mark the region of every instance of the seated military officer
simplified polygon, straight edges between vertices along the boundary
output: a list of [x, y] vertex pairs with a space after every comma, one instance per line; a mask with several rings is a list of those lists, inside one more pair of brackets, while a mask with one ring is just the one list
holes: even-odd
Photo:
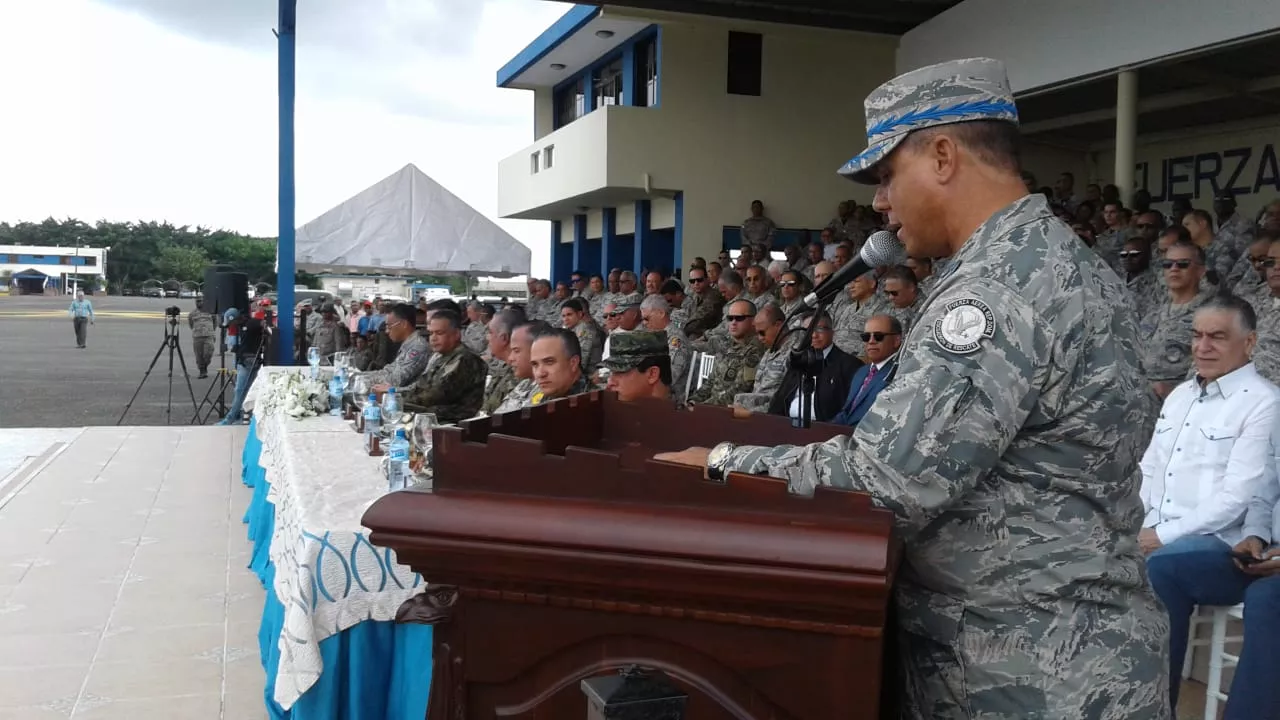
[[610, 357], [603, 362], [603, 367], [610, 372], [607, 389], [618, 393], [620, 400], [631, 401], [643, 398], [671, 399], [672, 372], [666, 332], [639, 330], [633, 332], [620, 334], [613, 338]]
[[405, 393], [405, 403], [419, 407], [420, 412], [432, 412], [441, 423], [454, 423], [476, 416], [483, 401], [487, 368], [485, 362], [462, 342], [460, 315], [450, 310], [439, 310], [433, 312], [428, 324], [429, 341], [433, 353], [423, 374]]
[[535, 336], [531, 350], [531, 367], [534, 381], [538, 388], [529, 398], [529, 405], [536, 405], [577, 394], [588, 392], [591, 386], [582, 371], [580, 345], [574, 332], [561, 329], [550, 329]]

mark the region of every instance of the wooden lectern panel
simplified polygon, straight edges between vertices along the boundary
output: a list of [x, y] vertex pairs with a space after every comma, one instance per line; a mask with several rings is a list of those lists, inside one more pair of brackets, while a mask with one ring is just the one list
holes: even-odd
[[884, 629], [896, 557], [890, 513], [873, 507], [866, 495], [821, 487], [811, 498], [792, 495], [781, 480], [733, 473], [724, 484], [706, 481], [698, 469], [652, 460], [654, 453], [729, 440], [759, 444], [800, 443], [826, 439], [848, 429], [824, 424], [798, 431], [785, 419], [768, 416], [735, 419], [728, 409], [701, 406], [682, 412], [661, 401], [622, 403], [611, 393], [596, 392], [436, 431], [434, 491], [393, 493], [376, 502], [363, 517], [374, 544], [395, 549], [398, 559], [428, 579], [429, 589], [402, 607], [400, 620], [435, 624], [435, 669], [429, 713], [431, 720], [487, 718], [570, 720], [587, 717], [580, 681], [635, 664], [662, 670], [688, 693], [687, 719], [809, 720], [878, 716]]

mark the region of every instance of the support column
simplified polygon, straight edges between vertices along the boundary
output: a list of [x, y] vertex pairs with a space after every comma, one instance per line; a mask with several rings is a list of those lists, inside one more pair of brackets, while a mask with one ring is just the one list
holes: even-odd
[[277, 309], [282, 315], [277, 323], [276, 360], [283, 365], [294, 365], [294, 329], [292, 318], [294, 305], [295, 265], [294, 109], [295, 103], [295, 38], [296, 0], [278, 0], [278, 182]]
[[635, 202], [634, 245], [632, 266], [637, 274], [643, 270], [666, 269], [652, 266], [653, 255], [650, 229], [651, 223], [651, 206], [649, 200], [640, 200]]
[[1130, 204], [1134, 190], [1136, 159], [1138, 80], [1137, 70], [1121, 70], [1117, 77], [1117, 113], [1115, 131], [1115, 156], [1114, 183], [1119, 188], [1121, 200], [1127, 208]]
[[620, 249], [617, 240], [616, 215], [616, 208], [605, 207], [602, 211], [602, 234], [601, 243], [602, 249], [601, 266], [601, 274], [606, 277], [613, 267], [625, 268], [631, 257], [620, 257]]
[[676, 193], [674, 200], [675, 207], [674, 212], [674, 231], [673, 264], [674, 271], [679, 272], [683, 275], [684, 262], [683, 258], [684, 230], [684, 193], [681, 191]]

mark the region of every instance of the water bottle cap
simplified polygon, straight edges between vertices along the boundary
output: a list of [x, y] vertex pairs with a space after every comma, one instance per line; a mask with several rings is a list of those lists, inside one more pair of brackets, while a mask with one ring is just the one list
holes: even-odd
[[395, 393], [395, 389], [394, 387], [390, 387], [389, 389], [388, 387], [388, 394], [394, 395]]
[[376, 393], [372, 392], [369, 395], [369, 400], [372, 401], [376, 402]]
[[402, 428], [396, 430], [396, 439], [406, 439], [405, 430]]

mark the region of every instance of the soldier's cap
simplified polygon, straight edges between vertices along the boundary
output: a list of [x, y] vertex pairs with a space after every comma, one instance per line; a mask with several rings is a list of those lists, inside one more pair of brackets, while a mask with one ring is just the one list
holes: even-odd
[[871, 170], [886, 157], [913, 131], [944, 125], [979, 120], [996, 120], [1018, 124], [1018, 114], [1003, 62], [987, 58], [968, 58], [923, 67], [895, 77], [871, 92], [864, 101], [868, 147], [845, 164], [838, 172], [861, 184], [878, 184], [878, 178]]
[[667, 279], [660, 288], [660, 294], [665, 295], [671, 294], [684, 293], [684, 288], [677, 279]]
[[641, 305], [640, 302], [632, 300], [623, 300], [625, 301], [620, 301], [615, 304], [615, 311], [623, 311], [631, 309], [639, 309]]
[[616, 373], [628, 372], [636, 368], [646, 360], [669, 356], [667, 335], [665, 331], [649, 331], [638, 330], [610, 335], [609, 346], [609, 357], [602, 361], [602, 365], [610, 371]]

